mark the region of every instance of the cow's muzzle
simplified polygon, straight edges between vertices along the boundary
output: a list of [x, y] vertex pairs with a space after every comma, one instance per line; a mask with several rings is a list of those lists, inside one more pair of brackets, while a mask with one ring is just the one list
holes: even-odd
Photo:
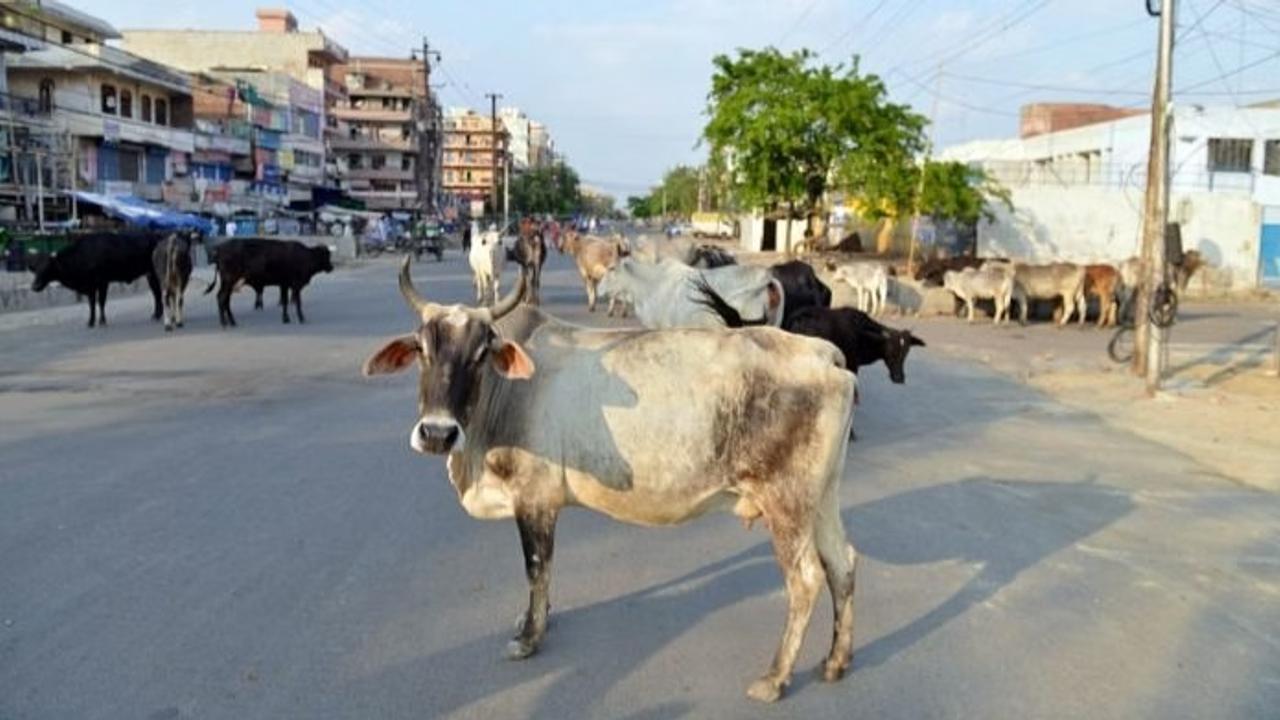
[[411, 446], [415, 451], [425, 454], [446, 454], [461, 448], [464, 434], [459, 424], [452, 419], [440, 417], [441, 418], [424, 418], [417, 423], [411, 435]]

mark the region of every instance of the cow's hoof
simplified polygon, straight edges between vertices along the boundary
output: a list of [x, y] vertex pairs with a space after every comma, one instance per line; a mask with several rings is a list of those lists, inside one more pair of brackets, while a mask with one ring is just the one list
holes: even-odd
[[783, 693], [783, 683], [767, 677], [758, 680], [751, 684], [747, 691], [747, 696], [756, 701], [770, 703], [775, 702], [781, 698]]
[[847, 663], [841, 662], [834, 662], [829, 660], [824, 663], [822, 677], [825, 682], [835, 682], [842, 679], [847, 669]]
[[534, 643], [525, 641], [517, 638], [510, 641], [507, 645], [505, 655], [508, 660], [520, 660], [525, 659], [536, 653], [538, 646]]
[[283, 324], [290, 324], [291, 320], [287, 317], [286, 317], [282, 319]]
[[166, 323], [165, 328], [164, 328], [166, 332], [171, 332], [174, 330], [174, 326]]
[[178, 322], [177, 325], [178, 328], [182, 328], [184, 327], [184, 323], [182, 322]]

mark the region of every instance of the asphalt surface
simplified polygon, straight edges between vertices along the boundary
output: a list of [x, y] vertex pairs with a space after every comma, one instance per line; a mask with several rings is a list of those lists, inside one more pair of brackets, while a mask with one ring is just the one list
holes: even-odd
[[[411, 319], [395, 291], [395, 262], [387, 257], [318, 277], [303, 296], [309, 324], [281, 325], [277, 309], [254, 313], [248, 292], [235, 296], [240, 328], [221, 331], [212, 299], [188, 292], [188, 327], [168, 336], [148, 319], [149, 296], [111, 301], [109, 327], [86, 330], [84, 305], [0, 317], [0, 718], [310, 718], [541, 717], [1259, 718], [1280, 716], [1280, 499], [1223, 482], [1181, 452], [1130, 435], [974, 363], [928, 348], [911, 355], [905, 386], [890, 385], [881, 367], [864, 371], [858, 430], [841, 495], [847, 527], [861, 554], [854, 668], [842, 682], [826, 685], [814, 673], [829, 644], [830, 611], [824, 594], [787, 697], [777, 706], [756, 706], [743, 692], [772, 658], [786, 609], [779, 576], [762, 529], [747, 532], [728, 514], [665, 530], [632, 528], [580, 510], [561, 517], [553, 576], [551, 628], [540, 655], [519, 663], [502, 660], [504, 645], [527, 594], [514, 524], [476, 521], [464, 515], [437, 459], [414, 455], [406, 445], [417, 391], [412, 376], [362, 380], [358, 366], [386, 337], [409, 330]], [[444, 264], [418, 265], [419, 286], [436, 300], [467, 299], [470, 275], [455, 251]], [[583, 320], [583, 294], [564, 259], [552, 256], [543, 295], [552, 313]]]

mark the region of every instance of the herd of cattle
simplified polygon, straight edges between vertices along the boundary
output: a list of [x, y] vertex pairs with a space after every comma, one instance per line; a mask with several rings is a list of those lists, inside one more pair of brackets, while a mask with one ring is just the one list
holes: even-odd
[[[777, 700], [790, 680], [800, 646], [824, 582], [834, 602], [834, 632], [821, 676], [828, 681], [840, 679], [851, 663], [857, 554], [844, 533], [838, 493], [858, 397], [857, 369], [883, 361], [893, 383], [904, 383], [906, 355], [924, 340], [874, 319], [886, 305], [892, 272], [888, 265], [866, 262], [827, 267], [834, 281], [849, 285], [859, 307], [832, 307], [832, 292], [813, 267], [797, 259], [765, 267], [738, 264], [732, 255], [716, 247], [566, 233], [549, 241], [540, 227], [526, 223], [510, 248], [497, 231], [474, 232], [469, 252], [477, 307], [438, 304], [425, 298], [412, 282], [408, 257], [400, 269], [399, 290], [415, 318], [413, 332], [390, 339], [363, 363], [370, 377], [419, 367], [418, 411], [408, 441], [418, 453], [447, 456], [447, 474], [465, 511], [480, 519], [513, 518], [519, 531], [530, 592], [507, 655], [518, 660], [536, 652], [548, 627], [550, 571], [557, 518], [564, 507], [585, 507], [625, 522], [654, 526], [674, 525], [716, 509], [730, 510], [748, 525], [762, 519], [783, 574], [789, 609], [779, 647], [767, 671], [747, 689], [750, 698]], [[190, 276], [193, 238], [182, 233], [123, 235], [89, 235], [36, 266], [35, 291], [55, 281], [90, 298], [90, 325], [104, 323], [107, 284], [146, 277], [167, 330], [183, 324], [183, 295]], [[1099, 323], [1113, 322], [1125, 287], [1133, 287], [1133, 266], [1042, 265], [955, 258], [925, 262], [916, 278], [951, 290], [973, 316], [976, 301], [994, 300], [997, 321], [1006, 321], [1013, 302], [1020, 303], [1023, 321], [1033, 300], [1061, 301], [1061, 324], [1086, 311], [1089, 294], [1100, 299]], [[278, 285], [284, 322], [288, 323], [290, 297], [302, 323], [301, 291], [316, 273], [333, 271], [328, 249], [283, 240], [233, 239], [213, 248], [219, 315], [223, 327], [235, 325], [229, 298], [238, 287], [253, 287], [260, 308], [264, 288]], [[539, 308], [542, 269], [551, 246], [574, 259], [591, 312], [605, 296], [611, 313], [633, 314], [642, 328], [595, 329], [562, 322]], [[508, 260], [518, 266], [516, 285], [503, 296], [500, 283]]]
[[[167, 332], [184, 325], [184, 295], [192, 273], [192, 250], [199, 237], [193, 233], [107, 232], [79, 236], [64, 250], [35, 260], [32, 269], [36, 275], [31, 289], [39, 293], [54, 281], [89, 299], [89, 327], [106, 324], [106, 301], [109, 283], [131, 283], [145, 276], [154, 300], [153, 320], [164, 318]], [[262, 309], [262, 294], [265, 287], [279, 286], [283, 322], [290, 323], [288, 303], [291, 297], [300, 323], [305, 322], [300, 293], [316, 273], [333, 271], [328, 247], [309, 247], [298, 242], [259, 238], [237, 238], [218, 244], [209, 254], [217, 269], [216, 280], [205, 289], [206, 295], [221, 283], [217, 297], [220, 322], [225, 327], [237, 325], [230, 307], [230, 295], [241, 286], [252, 287], [256, 294], [255, 309]]]

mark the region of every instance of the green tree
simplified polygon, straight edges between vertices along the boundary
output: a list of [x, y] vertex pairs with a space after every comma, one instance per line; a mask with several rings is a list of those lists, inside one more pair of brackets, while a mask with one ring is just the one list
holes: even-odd
[[638, 219], [642, 219], [654, 216], [659, 210], [654, 208], [651, 201], [652, 195], [645, 195], [643, 196], [630, 196], [626, 198], [626, 203], [629, 214], [634, 218]]
[[970, 167], [964, 163], [931, 161], [926, 163], [919, 208], [921, 214], [966, 224], [975, 224], [981, 220], [993, 220], [991, 204], [998, 201], [1011, 210], [1012, 206], [1009, 191], [987, 175], [982, 169]]
[[580, 205], [580, 186], [579, 177], [572, 167], [562, 163], [558, 163], [545, 167], [532, 169], [512, 177], [510, 195], [512, 209], [521, 214], [548, 213], [560, 215], [576, 212]]
[[[771, 47], [760, 51], [740, 49], [734, 59], [722, 54], [713, 59], [714, 70], [707, 110], [709, 120], [702, 134], [710, 147], [713, 167], [725, 168], [727, 185], [740, 205], [775, 211], [785, 207], [787, 217], [809, 216], [811, 228], [823, 213], [826, 193], [835, 187], [859, 188], [861, 194], [889, 193], [897, 189], [898, 174], [923, 148], [924, 118], [903, 105], [888, 103], [886, 88], [879, 77], [860, 73], [856, 58], [850, 67], [811, 64], [815, 55], [806, 49], [786, 55]], [[861, 197], [862, 202], [879, 207], [890, 197]]]

